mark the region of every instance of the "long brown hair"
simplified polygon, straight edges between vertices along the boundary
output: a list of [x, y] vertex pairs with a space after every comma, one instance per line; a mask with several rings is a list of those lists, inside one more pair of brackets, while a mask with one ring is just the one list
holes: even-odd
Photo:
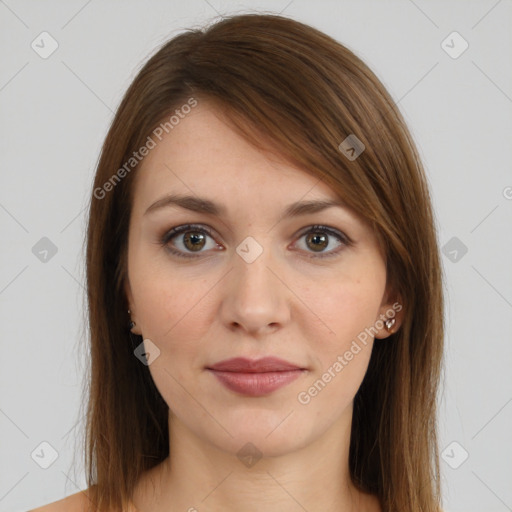
[[[227, 17], [205, 29], [188, 30], [164, 44], [141, 69], [122, 100], [102, 148], [91, 199], [87, 239], [87, 283], [91, 342], [85, 452], [90, 499], [99, 510], [120, 510], [126, 505], [141, 474], [169, 456], [168, 407], [155, 387], [148, 369], [133, 354], [134, 347], [143, 340], [130, 340], [125, 292], [127, 240], [136, 165], [130, 160], [164, 119], [168, 119], [182, 105], [208, 98], [221, 106], [240, 133], [258, 148], [272, 148], [295, 165], [328, 184], [358, 214], [374, 228], [386, 257], [388, 282], [403, 306], [401, 328], [385, 340], [375, 340], [368, 371], [355, 398], [349, 457], [351, 477], [360, 489], [378, 496], [384, 512], [409, 511], [438, 512], [440, 501], [439, 459], [436, 432], [436, 402], [443, 350], [443, 306], [442, 277], [435, 227], [426, 177], [410, 134], [394, 102], [372, 71], [347, 48], [314, 28], [278, 15], [249, 14]], [[349, 136], [354, 136], [366, 146], [356, 159], [339, 146]]]

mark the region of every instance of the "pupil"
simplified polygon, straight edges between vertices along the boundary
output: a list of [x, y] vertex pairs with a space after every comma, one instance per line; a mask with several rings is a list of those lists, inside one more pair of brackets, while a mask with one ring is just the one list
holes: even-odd
[[[326, 238], [327, 238], [325, 234], [310, 234], [307, 239], [308, 242], [313, 242], [314, 245], [311, 248], [315, 251], [319, 252], [327, 247], [328, 244]], [[319, 243], [323, 245], [315, 245]]]
[[[184, 242], [186, 247], [192, 251], [196, 251], [202, 249], [203, 246], [204, 248], [204, 235], [200, 233], [188, 232], [183, 236], [185, 237]], [[197, 246], [197, 242], [203, 242], [202, 244], [198, 245]], [[191, 245], [188, 245], [190, 241]]]

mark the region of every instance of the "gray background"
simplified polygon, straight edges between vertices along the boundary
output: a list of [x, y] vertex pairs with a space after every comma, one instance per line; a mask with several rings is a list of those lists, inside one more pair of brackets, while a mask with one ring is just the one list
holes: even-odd
[[[21, 511], [61, 498], [86, 487], [78, 449], [82, 422], [81, 390], [84, 367], [84, 281], [83, 256], [84, 210], [101, 144], [118, 103], [142, 62], [160, 43], [189, 26], [198, 25], [222, 13], [270, 10], [282, 13], [315, 26], [347, 45], [368, 63], [386, 85], [404, 113], [422, 154], [432, 187], [446, 278], [447, 306], [446, 364], [440, 418], [444, 504], [446, 512], [471, 511], [501, 512], [512, 509], [512, 382], [510, 369], [512, 362], [512, 180], [510, 147], [512, 127], [512, 5], [510, 1], [307, 1], [301, 0], [230, 2], [217, 0], [161, 1], [0, 1], [1, 68], [0, 73], [0, 152], [1, 158], [0, 217], [2, 236], [0, 271], [1, 334], [0, 381], [0, 512]], [[45, 60], [30, 45], [49, 50], [51, 41], [38, 36], [45, 30], [58, 42], [58, 49]], [[42, 442], [50, 443], [59, 456], [47, 470], [39, 466], [51, 452]], [[456, 30], [470, 46], [460, 55], [464, 42], [449, 35]], [[53, 255], [48, 241], [46, 236], [58, 251]]]

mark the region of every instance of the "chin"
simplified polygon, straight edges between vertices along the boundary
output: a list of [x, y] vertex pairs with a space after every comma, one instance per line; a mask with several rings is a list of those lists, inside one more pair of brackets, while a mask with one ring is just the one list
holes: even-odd
[[277, 457], [297, 450], [306, 445], [311, 434], [306, 422], [293, 417], [298, 413], [294, 412], [289, 413], [294, 409], [290, 408], [285, 412], [281, 411], [248, 410], [233, 412], [228, 415], [220, 415], [223, 419], [223, 425], [233, 437], [226, 435], [215, 436], [215, 439], [208, 439], [220, 449], [234, 455], [241, 456], [246, 451], [254, 450], [267, 457]]

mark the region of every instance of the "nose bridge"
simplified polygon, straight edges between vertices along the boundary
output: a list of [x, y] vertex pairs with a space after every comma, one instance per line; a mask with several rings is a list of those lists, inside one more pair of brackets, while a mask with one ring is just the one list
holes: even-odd
[[274, 278], [268, 267], [275, 266], [272, 253], [272, 248], [269, 241], [271, 237], [259, 237], [260, 243], [254, 236], [248, 236], [236, 247], [236, 258], [234, 255], [234, 278], [239, 289], [242, 293], [245, 291], [253, 293], [268, 293], [275, 283], [270, 282], [276, 278]]
[[248, 331], [257, 331], [266, 327], [284, 323], [289, 317], [286, 298], [286, 290], [275, 276], [280, 271], [275, 268], [276, 264], [269, 241], [270, 237], [260, 238], [261, 244], [255, 237], [249, 236], [236, 247], [236, 252], [233, 256], [233, 270], [229, 274], [230, 284], [228, 288], [228, 296], [224, 297], [223, 312], [224, 320], [231, 325], [236, 324]]

